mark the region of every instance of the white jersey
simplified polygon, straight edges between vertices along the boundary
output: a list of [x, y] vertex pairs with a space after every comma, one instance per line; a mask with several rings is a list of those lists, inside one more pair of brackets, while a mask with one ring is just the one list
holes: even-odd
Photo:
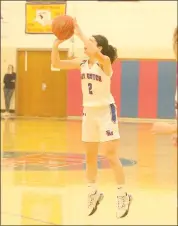
[[86, 60], [81, 63], [81, 79], [83, 98], [83, 106], [86, 107], [95, 107], [106, 106], [110, 104], [114, 103], [114, 99], [111, 93], [110, 87], [111, 85], [111, 81], [112, 73], [111, 76], [107, 76], [104, 72], [100, 67], [98, 63], [93, 64], [91, 68], [89, 68], [88, 61]]

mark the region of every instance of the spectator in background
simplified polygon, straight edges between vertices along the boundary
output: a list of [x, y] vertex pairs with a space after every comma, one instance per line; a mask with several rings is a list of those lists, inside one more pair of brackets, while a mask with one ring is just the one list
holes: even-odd
[[9, 65], [8, 68], [7, 72], [4, 77], [4, 90], [5, 106], [6, 110], [4, 115], [6, 116], [10, 115], [10, 105], [12, 97], [13, 94], [15, 89], [16, 73], [15, 74], [13, 65]]

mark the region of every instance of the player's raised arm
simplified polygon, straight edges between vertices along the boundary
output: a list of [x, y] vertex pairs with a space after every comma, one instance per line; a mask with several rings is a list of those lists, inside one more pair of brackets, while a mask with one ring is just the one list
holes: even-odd
[[[102, 67], [102, 68], [105, 73], [105, 74], [110, 76], [112, 73], [112, 64], [115, 60], [117, 57], [117, 50], [113, 46], [109, 45], [107, 39], [103, 36], [99, 35], [95, 35], [90, 38], [86, 37], [84, 33], [83, 33], [76, 20], [75, 18], [74, 21], [74, 31], [75, 35], [77, 35], [83, 43], [84, 43], [86, 52], [93, 58], [97, 60]], [[104, 40], [104, 44], [103, 42]]]
[[58, 47], [63, 41], [57, 39], [57, 40], [54, 41], [51, 54], [51, 63], [54, 68], [64, 69], [68, 70], [69, 69], [80, 69], [80, 65], [81, 61], [80, 59], [64, 60], [60, 60], [58, 49]]
[[74, 25], [75, 31], [74, 29], [75, 35], [77, 35], [79, 37], [84, 44], [85, 45], [85, 49], [86, 47], [90, 53], [98, 60], [101, 65], [106, 64], [110, 65], [111, 63], [109, 57], [101, 53], [101, 52], [97, 46], [91, 41], [93, 40], [91, 40], [85, 36], [85, 35], [82, 31], [78, 24], [76, 19], [74, 17]]

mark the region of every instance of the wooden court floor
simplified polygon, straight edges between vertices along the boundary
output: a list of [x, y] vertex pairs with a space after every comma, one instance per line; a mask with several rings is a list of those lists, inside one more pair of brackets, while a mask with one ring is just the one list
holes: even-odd
[[98, 159], [99, 174], [98, 172], [98, 185], [105, 194], [105, 197], [96, 214], [90, 217], [86, 217], [87, 196], [87, 192], [85, 176], [85, 162], [83, 149], [81, 139], [81, 121], [64, 121], [48, 119], [7, 119], [1, 121], [1, 225], [177, 225], [177, 150], [173, 147], [169, 136], [156, 136], [150, 133], [151, 124], [125, 123], [119, 123], [121, 138], [119, 148], [120, 158], [125, 170], [128, 190], [133, 196], [133, 202], [128, 216], [123, 219], [116, 219], [115, 214], [115, 209], [116, 205], [115, 200], [116, 188], [113, 176], [107, 161], [100, 151]]

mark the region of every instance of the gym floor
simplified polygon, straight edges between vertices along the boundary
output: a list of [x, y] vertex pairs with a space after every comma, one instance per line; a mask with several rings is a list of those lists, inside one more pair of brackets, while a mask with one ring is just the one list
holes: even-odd
[[150, 132], [151, 124], [147, 123], [119, 123], [121, 138], [119, 147], [120, 151], [120, 158], [125, 170], [127, 185], [127, 189], [133, 196], [133, 202], [128, 216], [122, 219], [116, 219], [115, 211], [116, 205], [115, 198], [116, 192], [116, 188], [113, 175], [108, 163], [104, 156], [100, 152], [98, 158], [98, 165], [99, 169], [98, 178], [98, 185], [101, 191], [105, 192], [105, 197], [98, 210], [93, 216], [87, 217], [86, 213], [87, 205], [87, 190], [85, 176], [85, 159], [81, 139], [81, 121], [65, 121], [54, 119], [25, 119], [11, 118], [11, 119], [1, 119], [1, 224], [6, 225], [116, 225], [177, 225], [177, 150], [172, 145], [170, 136], [154, 135]]

